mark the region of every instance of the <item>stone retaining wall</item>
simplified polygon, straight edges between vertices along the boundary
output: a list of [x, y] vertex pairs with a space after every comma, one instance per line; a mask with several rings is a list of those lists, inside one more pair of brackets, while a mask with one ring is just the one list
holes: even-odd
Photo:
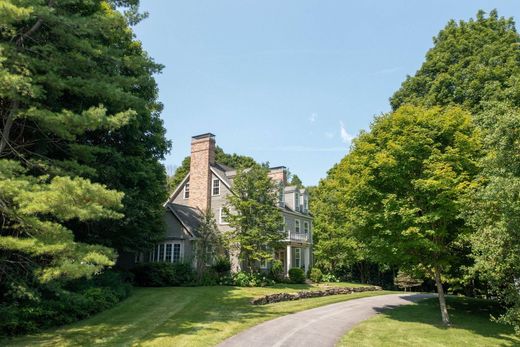
[[360, 292], [373, 291], [379, 291], [383, 289], [378, 286], [365, 286], [363, 287], [334, 287], [327, 289], [323, 290], [309, 291], [302, 291], [294, 293], [281, 293], [273, 294], [258, 298], [253, 299], [251, 303], [255, 305], [262, 305], [266, 304], [310, 298], [344, 294], [348, 294]]

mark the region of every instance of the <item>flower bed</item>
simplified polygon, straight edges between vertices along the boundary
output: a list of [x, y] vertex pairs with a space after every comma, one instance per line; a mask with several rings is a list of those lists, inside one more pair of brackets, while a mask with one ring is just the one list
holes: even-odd
[[334, 287], [329, 289], [313, 291], [302, 291], [294, 293], [280, 293], [268, 295], [258, 298], [253, 299], [250, 304], [258, 305], [262, 305], [286, 301], [298, 300], [308, 298], [320, 297], [333, 295], [348, 294], [360, 292], [373, 291], [379, 291], [383, 289], [378, 286], [366, 286], [362, 287]]

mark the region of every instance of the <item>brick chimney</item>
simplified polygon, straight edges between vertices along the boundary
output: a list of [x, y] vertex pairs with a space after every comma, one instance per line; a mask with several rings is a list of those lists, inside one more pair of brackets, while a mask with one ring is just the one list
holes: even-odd
[[278, 182], [282, 182], [284, 186], [287, 184], [287, 172], [286, 167], [282, 166], [278, 166], [280, 167], [273, 167], [269, 169], [269, 171], [268, 175], [273, 181]]
[[199, 208], [204, 212], [210, 205], [211, 174], [210, 165], [215, 164], [215, 135], [209, 133], [192, 136], [191, 149], [191, 157], [189, 187], [190, 191], [189, 198], [189, 205], [195, 208]]

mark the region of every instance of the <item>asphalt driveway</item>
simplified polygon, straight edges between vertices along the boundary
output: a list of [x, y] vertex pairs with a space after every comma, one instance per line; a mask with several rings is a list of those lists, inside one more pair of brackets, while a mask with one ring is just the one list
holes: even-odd
[[391, 294], [345, 301], [292, 314], [265, 322], [242, 332], [222, 342], [219, 346], [224, 347], [245, 347], [292, 346], [321, 347], [334, 346], [345, 333], [351, 329], [358, 323], [386, 309], [390, 309], [402, 305], [410, 304], [421, 299], [432, 297], [434, 294]]

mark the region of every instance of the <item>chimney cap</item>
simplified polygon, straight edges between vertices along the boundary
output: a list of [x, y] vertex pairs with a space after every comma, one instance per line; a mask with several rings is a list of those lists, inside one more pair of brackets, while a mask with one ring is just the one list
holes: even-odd
[[269, 170], [273, 171], [275, 170], [286, 169], [286, 167], [284, 166], [278, 166], [274, 167], [270, 167]]
[[192, 139], [197, 140], [205, 138], [214, 138], [215, 136], [214, 134], [210, 133], [206, 133], [198, 135], [192, 137]]

